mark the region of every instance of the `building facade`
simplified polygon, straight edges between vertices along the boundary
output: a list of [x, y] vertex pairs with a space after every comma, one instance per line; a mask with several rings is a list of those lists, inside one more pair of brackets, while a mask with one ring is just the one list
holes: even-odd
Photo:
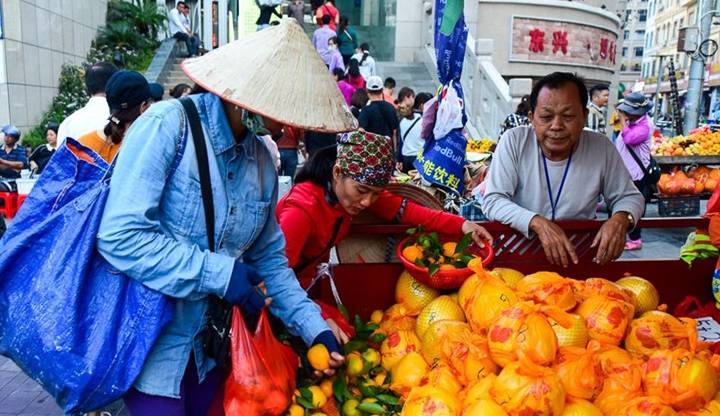
[[24, 131], [35, 126], [44, 112], [48, 109], [57, 92], [59, 75], [63, 64], [80, 64], [84, 59], [96, 34], [97, 28], [104, 25], [108, 0], [1, 0], [0, 5], [0, 101], [0, 126], [11, 122]]
[[622, 20], [622, 41], [621, 62], [619, 70], [619, 75], [620, 91], [630, 90], [636, 82], [642, 81], [643, 75], [642, 70], [646, 36], [646, 29], [648, 10], [648, 0], [630, 0], [620, 3], [618, 12]]

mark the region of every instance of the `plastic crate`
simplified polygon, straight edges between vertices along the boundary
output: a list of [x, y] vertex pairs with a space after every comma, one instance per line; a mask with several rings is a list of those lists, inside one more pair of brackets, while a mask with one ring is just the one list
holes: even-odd
[[660, 217], [686, 217], [699, 216], [700, 212], [700, 197], [696, 195], [690, 196], [658, 196], [658, 209]]

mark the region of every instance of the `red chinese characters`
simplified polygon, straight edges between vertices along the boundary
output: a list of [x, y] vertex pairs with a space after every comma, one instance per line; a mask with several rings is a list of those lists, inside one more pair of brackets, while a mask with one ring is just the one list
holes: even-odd
[[529, 50], [534, 53], [539, 53], [544, 51], [544, 37], [545, 33], [541, 30], [536, 28], [529, 32], [530, 37], [530, 41]]
[[553, 50], [552, 50], [554, 54], [559, 51], [563, 53], [563, 54], [567, 54], [568, 50], [568, 38], [567, 40], [568, 33], [565, 31], [554, 31], [553, 34], [553, 41], [552, 39]]
[[609, 55], [609, 39], [605, 38], [601, 38], [600, 41], [599, 57], [603, 60], [607, 59]]

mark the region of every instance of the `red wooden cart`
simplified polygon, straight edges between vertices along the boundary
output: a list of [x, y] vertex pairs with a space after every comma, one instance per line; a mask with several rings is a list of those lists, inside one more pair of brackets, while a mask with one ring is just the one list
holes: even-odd
[[[671, 309], [687, 295], [694, 295], [704, 302], [712, 299], [711, 282], [716, 260], [698, 260], [690, 267], [678, 258], [662, 259], [618, 260], [602, 267], [592, 262], [595, 250], [590, 247], [602, 221], [572, 221], [559, 223], [576, 247], [580, 262], [565, 269], [553, 266], [548, 263], [537, 239], [527, 239], [521, 234], [498, 223], [482, 223], [495, 237], [495, 259], [491, 267], [508, 267], [527, 273], [544, 270], [557, 272], [565, 276], [580, 279], [592, 277], [602, 277], [612, 280], [617, 280], [627, 273], [645, 278], [651, 281], [659, 290], [662, 303], [668, 304]], [[333, 267], [334, 279], [341, 299], [352, 315], [358, 314], [367, 319], [373, 310], [385, 309], [394, 303], [394, 287], [403, 267], [398, 263], [345, 263]], [[706, 227], [706, 221], [700, 218], [679, 218], [675, 219], [648, 219], [641, 222], [643, 229], [669, 229]], [[351, 235], [402, 236], [407, 227], [402, 225], [355, 225], [351, 230]], [[319, 298], [333, 305], [333, 297], [329, 282], [325, 281], [320, 285]]]

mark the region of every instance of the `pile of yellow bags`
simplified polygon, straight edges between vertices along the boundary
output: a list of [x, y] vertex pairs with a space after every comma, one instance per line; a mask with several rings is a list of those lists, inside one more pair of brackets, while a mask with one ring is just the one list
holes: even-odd
[[548, 272], [540, 272], [525, 276], [511, 269], [483, 270], [479, 264], [472, 264], [474, 273], [456, 294], [443, 294], [424, 286], [404, 272], [396, 288], [396, 304], [386, 311], [379, 330], [387, 336], [381, 347], [382, 365], [391, 373], [392, 389], [404, 399], [403, 416], [462, 416], [543, 415], [574, 416], [617, 415], [624, 416], [695, 415], [720, 416], [720, 357], [712, 355], [698, 339], [695, 320], [679, 319], [658, 309], [658, 293], [647, 280], [637, 277], [627, 277], [615, 282], [600, 278], [579, 281]]

